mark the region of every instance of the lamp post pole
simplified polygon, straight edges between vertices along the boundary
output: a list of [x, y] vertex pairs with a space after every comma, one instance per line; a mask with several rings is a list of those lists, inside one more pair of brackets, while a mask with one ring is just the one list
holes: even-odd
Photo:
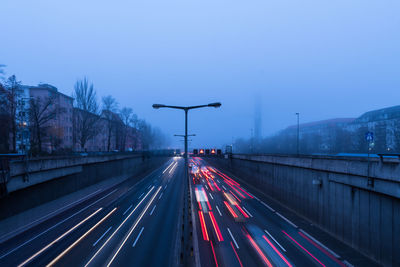
[[299, 148], [299, 113], [296, 113], [297, 117], [297, 156], [299, 156], [299, 151], [300, 153]]
[[[215, 103], [211, 103], [206, 105], [190, 106], [172, 106], [160, 104], [153, 104], [153, 108], [157, 109], [160, 108], [168, 108], [184, 110], [185, 114], [185, 133], [184, 137], [185, 161], [184, 181], [185, 195], [190, 189], [190, 184], [188, 170], [188, 110], [206, 107], [212, 107], [219, 108], [221, 105], [221, 103], [217, 102]], [[188, 227], [185, 228], [182, 238], [183, 242], [181, 256], [181, 263], [185, 266], [187, 266], [187, 258], [189, 246]], [[184, 200], [184, 217], [183, 221], [184, 225], [188, 225], [189, 220], [188, 217], [188, 205], [186, 200]]]
[[216, 103], [212, 103], [204, 105], [192, 106], [173, 106], [161, 104], [153, 104], [153, 108], [157, 109], [162, 108], [168, 108], [184, 110], [185, 114], [185, 133], [184, 138], [185, 142], [184, 146], [185, 154], [185, 166], [187, 170], [188, 164], [188, 137], [188, 111], [192, 109], [196, 109], [206, 107], [212, 107], [219, 108], [221, 105], [221, 103], [217, 102]]

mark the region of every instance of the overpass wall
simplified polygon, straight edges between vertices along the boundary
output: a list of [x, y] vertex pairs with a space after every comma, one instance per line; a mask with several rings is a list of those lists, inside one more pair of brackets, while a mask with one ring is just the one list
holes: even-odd
[[83, 157], [66, 157], [26, 160], [11, 161], [6, 184], [7, 194], [0, 198], [0, 220], [55, 199], [83, 188], [97, 183], [106, 179], [118, 177], [125, 178], [135, 177], [140, 174], [159, 166], [167, 160], [167, 157], [153, 157], [138, 155], [127, 155], [116, 154], [112, 155], [89, 156]]
[[368, 176], [368, 162], [366, 158], [319, 157], [300, 157], [261, 155], [233, 155], [228, 159], [213, 159], [219, 166], [242, 178], [248, 184], [259, 189], [269, 196], [310, 221], [339, 239], [386, 266], [400, 266], [400, 163], [398, 159], [390, 158], [383, 159], [373, 158], [370, 162], [370, 170]]

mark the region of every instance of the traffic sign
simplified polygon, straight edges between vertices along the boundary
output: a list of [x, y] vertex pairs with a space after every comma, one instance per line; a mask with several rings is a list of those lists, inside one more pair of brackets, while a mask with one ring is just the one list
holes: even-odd
[[374, 138], [374, 136], [373, 132], [366, 132], [365, 137], [366, 141], [369, 142], [373, 142]]

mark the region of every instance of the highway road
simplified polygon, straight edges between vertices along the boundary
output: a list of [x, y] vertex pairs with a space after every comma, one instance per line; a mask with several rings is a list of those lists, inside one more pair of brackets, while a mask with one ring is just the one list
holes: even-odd
[[178, 236], [180, 229], [183, 198], [183, 180], [184, 162], [182, 158], [174, 158], [138, 182], [127, 181], [101, 192], [96, 192], [60, 214], [51, 218], [21, 234], [5, 242], [0, 245], [0, 266], [167, 266], [176, 266], [179, 260], [180, 244]]
[[343, 259], [333, 251], [291, 221], [262, 200], [256, 194], [252, 194], [234, 179], [209, 164], [201, 158], [194, 158], [190, 161], [199, 174], [192, 174], [191, 189], [195, 197], [192, 198], [195, 218], [199, 252], [197, 256], [201, 266], [343, 266], [350, 266], [349, 261]]
[[[162, 166], [140, 180], [129, 180], [109, 188], [94, 192], [83, 199], [73, 201], [68, 209], [5, 242], [0, 245], [0, 266], [178, 266], [180, 262], [182, 221], [184, 198], [184, 160], [180, 158], [172, 158]], [[263, 197], [241, 185], [236, 177], [229, 176], [200, 158], [191, 158], [190, 163], [195, 174], [190, 173], [191, 207], [194, 231], [193, 240], [195, 266], [350, 266], [351, 260], [340, 257], [335, 252], [266, 203]]]

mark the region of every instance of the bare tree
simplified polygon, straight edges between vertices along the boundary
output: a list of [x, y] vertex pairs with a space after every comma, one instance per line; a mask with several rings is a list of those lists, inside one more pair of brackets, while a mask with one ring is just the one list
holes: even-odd
[[2, 79], [4, 74], [5, 74], [4, 68], [7, 66], [3, 64], [0, 64], [0, 79]]
[[130, 108], [125, 107], [123, 108], [122, 108], [119, 115], [124, 125], [123, 129], [122, 138], [122, 150], [125, 151], [126, 145], [126, 141], [130, 132], [131, 129], [132, 131], [131, 122], [132, 124], [133, 110]]
[[144, 120], [139, 120], [138, 123], [138, 129], [140, 138], [142, 145], [142, 149], [144, 150], [150, 150], [154, 140], [153, 137], [152, 128], [150, 124], [149, 124]]
[[40, 154], [42, 151], [43, 138], [49, 134], [49, 130], [52, 126], [50, 121], [56, 119], [57, 114], [64, 112], [64, 109], [60, 108], [58, 104], [56, 95], [51, 95], [53, 96], [43, 98], [39, 97], [33, 98], [30, 99], [29, 115], [30, 119], [30, 127], [32, 135], [32, 147]]
[[17, 80], [16, 76], [12, 74], [7, 80], [5, 84], [6, 89], [7, 93], [7, 97], [9, 106], [10, 128], [10, 130], [12, 137], [12, 149], [15, 153], [16, 149], [16, 135], [17, 131], [16, 118], [17, 105], [18, 91], [21, 82]]
[[0, 131], [0, 153], [8, 153], [9, 151], [9, 143], [10, 123], [10, 112], [9, 114], [10, 107], [9, 109], [8, 93], [2, 84], [0, 82], [0, 126], [1, 124]]
[[99, 119], [98, 112], [99, 110], [96, 93], [92, 83], [90, 85], [86, 76], [83, 80], [79, 80], [75, 83], [73, 96], [75, 99], [74, 107], [75, 106], [73, 117], [74, 127], [74, 138], [75, 142], [80, 144], [82, 150], [84, 150], [87, 141], [91, 139], [97, 135], [97, 123]]
[[118, 108], [118, 104], [116, 100], [110, 95], [109, 95], [102, 98], [102, 102], [103, 106], [102, 116], [107, 120], [107, 151], [110, 151], [111, 141], [113, 130], [115, 130], [117, 126], [116, 124], [115, 117], [115, 112], [116, 112]]

